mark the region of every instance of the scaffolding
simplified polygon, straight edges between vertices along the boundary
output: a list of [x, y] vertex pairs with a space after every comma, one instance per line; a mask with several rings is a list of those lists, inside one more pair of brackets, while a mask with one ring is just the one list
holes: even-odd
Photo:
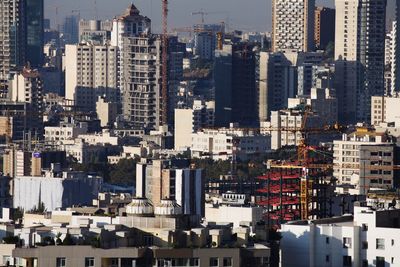
[[329, 203], [334, 181], [332, 177], [332, 172], [331, 165], [319, 162], [314, 164], [310, 163], [305, 167], [297, 164], [298, 162], [281, 164], [274, 164], [270, 166], [266, 174], [257, 178], [259, 186], [257, 190], [257, 204], [264, 207], [265, 217], [269, 224], [280, 226], [283, 223], [294, 220], [303, 220], [324, 218], [330, 216], [330, 207]]

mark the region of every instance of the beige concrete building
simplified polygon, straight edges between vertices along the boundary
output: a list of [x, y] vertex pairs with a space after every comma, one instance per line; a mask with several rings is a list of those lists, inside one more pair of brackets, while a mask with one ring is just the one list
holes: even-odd
[[112, 127], [114, 122], [115, 122], [118, 115], [118, 103], [114, 102], [110, 102], [103, 98], [99, 98], [97, 102], [96, 103], [96, 111], [98, 118], [100, 121], [101, 127]]
[[42, 137], [43, 131], [43, 114], [44, 110], [43, 93], [43, 82], [41, 78], [38, 70], [32, 69], [28, 67], [24, 67], [21, 71], [13, 73], [10, 80], [9, 93], [9, 99], [14, 102], [23, 102], [29, 104], [32, 118], [31, 125], [32, 126], [31, 131], [32, 134], [36, 134]]
[[392, 97], [384, 96], [372, 96], [371, 101], [371, 124], [375, 126], [379, 125], [381, 123], [393, 123], [397, 126], [400, 126], [400, 114], [399, 110], [400, 104], [400, 97], [396, 96]]
[[370, 188], [374, 188], [389, 189], [393, 188], [394, 182], [394, 154], [395, 145], [388, 135], [381, 133], [377, 133], [372, 130], [365, 128], [358, 128], [357, 131], [349, 135], [343, 134], [342, 140], [334, 140], [334, 171], [333, 175], [337, 180], [337, 184], [343, 188], [336, 189], [344, 193], [366, 194]]
[[212, 127], [214, 124], [215, 102], [212, 101], [205, 103], [199, 100], [195, 100], [192, 108], [179, 109], [175, 109], [175, 119], [174, 136], [175, 140], [174, 144], [175, 146], [175, 150], [180, 150], [185, 149], [191, 146], [192, 140], [192, 133], [194, 133], [198, 130], [204, 127]]
[[315, 0], [272, 0], [272, 50], [275, 52], [284, 50], [311, 51], [314, 49], [314, 21], [315, 17], [314, 13], [315, 5]]
[[118, 76], [117, 68], [118, 52], [117, 47], [108, 45], [80, 44], [75, 45], [67, 45], [65, 53], [65, 66], [66, 84], [65, 95], [67, 100], [73, 100], [76, 106], [83, 110], [90, 111], [96, 111], [96, 102], [99, 96], [104, 96], [114, 102], [119, 101], [119, 91], [117, 86]]
[[23, 264], [17, 264], [18, 267], [29, 267], [38, 266], [43, 267], [66, 266], [99, 267], [129, 267], [133, 266], [142, 267], [150, 266], [154, 267], [175, 266], [206, 267], [237, 267], [244, 266], [243, 262], [247, 262], [246, 266], [263, 267], [268, 267], [269, 263], [270, 251], [268, 247], [260, 245], [258, 247], [242, 248], [199, 248], [195, 249], [185, 248], [180, 249], [176, 248], [160, 248], [154, 247], [150, 249], [146, 247], [138, 248], [97, 249], [90, 246], [55, 246], [31, 248], [16, 248], [13, 252], [13, 256], [17, 258]]

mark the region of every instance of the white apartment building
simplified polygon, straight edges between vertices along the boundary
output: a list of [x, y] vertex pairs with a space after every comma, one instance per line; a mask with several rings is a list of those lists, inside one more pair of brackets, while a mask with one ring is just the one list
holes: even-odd
[[242, 129], [236, 129], [232, 126], [231, 128], [209, 129], [204, 129], [192, 134], [191, 153], [193, 157], [218, 159], [225, 160], [231, 159], [234, 155], [237, 159], [245, 160], [252, 156], [267, 153], [271, 148], [271, 139], [269, 135], [261, 135], [252, 130]]
[[381, 123], [393, 123], [397, 126], [400, 126], [400, 114], [399, 110], [400, 102], [400, 96], [395, 96], [391, 97], [387, 96], [372, 96], [371, 101], [371, 124], [375, 126], [379, 125]]
[[79, 163], [84, 164], [92, 162], [105, 156], [106, 152], [106, 148], [102, 145], [91, 145], [87, 143], [81, 138], [77, 138], [69, 141], [65, 141], [59, 146], [61, 150], [65, 151], [67, 155], [74, 158]]
[[191, 146], [192, 140], [192, 133], [196, 132], [200, 129], [206, 127], [212, 127], [214, 124], [215, 102], [211, 101], [206, 103], [200, 100], [195, 100], [192, 108], [175, 109], [175, 119], [174, 136], [175, 140], [174, 144], [175, 146], [175, 150], [180, 150], [185, 149]]
[[76, 106], [87, 111], [96, 111], [96, 104], [98, 97], [103, 96], [114, 102], [119, 101], [119, 91], [117, 86], [118, 76], [117, 66], [118, 58], [118, 51], [117, 47], [108, 45], [97, 45], [89, 44], [66, 45], [65, 54], [66, 95], [66, 99], [73, 100]]
[[79, 135], [87, 133], [88, 129], [88, 125], [85, 123], [77, 123], [79, 124], [65, 122], [61, 122], [59, 126], [46, 126], [45, 129], [45, 133], [44, 135], [46, 142], [57, 142], [67, 140], [72, 140], [78, 137]]
[[116, 135], [108, 130], [103, 130], [101, 133], [83, 134], [78, 135], [78, 138], [80, 138], [84, 140], [87, 144], [92, 145], [115, 145], [115, 146], [119, 145], [119, 143], [120, 137]]
[[353, 266], [358, 267], [367, 267], [371, 266], [382, 267], [394, 267], [400, 265], [400, 227], [399, 223], [400, 215], [400, 210], [396, 209], [377, 209], [367, 206], [363, 203], [356, 202], [354, 209], [354, 216], [348, 215], [312, 221], [301, 221], [284, 224], [281, 229], [282, 238], [280, 242], [281, 256], [280, 267], [318, 267], [325, 266], [334, 267], [338, 266], [349, 267]]
[[142, 16], [136, 6], [132, 2], [126, 10], [122, 15], [114, 19], [112, 23], [111, 40], [111, 45], [117, 47], [118, 47], [118, 87], [122, 93], [124, 90], [124, 66], [123, 62], [124, 56], [124, 47], [125, 37], [137, 37], [141, 34], [145, 33], [150, 34], [151, 32], [151, 21], [147, 16]]
[[315, 0], [272, 0], [272, 48], [274, 52], [285, 50], [308, 51], [312, 51], [314, 48], [314, 22], [315, 18], [314, 14], [315, 4]]
[[384, 133], [377, 133], [366, 128], [358, 128], [357, 131], [349, 135], [343, 134], [342, 140], [334, 140], [334, 161], [334, 176], [337, 180], [338, 190], [343, 193], [360, 194], [366, 194], [369, 189], [376, 188], [389, 189], [393, 188], [394, 180], [394, 153], [395, 145], [390, 138]]

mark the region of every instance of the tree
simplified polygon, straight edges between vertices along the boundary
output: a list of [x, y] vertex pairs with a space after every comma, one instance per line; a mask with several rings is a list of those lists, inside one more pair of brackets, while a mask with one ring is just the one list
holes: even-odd
[[18, 244], [20, 240], [19, 236], [7, 236], [3, 238], [3, 243], [8, 244]]
[[67, 233], [62, 243], [63, 246], [70, 246], [75, 244], [75, 243], [72, 237], [69, 233]]

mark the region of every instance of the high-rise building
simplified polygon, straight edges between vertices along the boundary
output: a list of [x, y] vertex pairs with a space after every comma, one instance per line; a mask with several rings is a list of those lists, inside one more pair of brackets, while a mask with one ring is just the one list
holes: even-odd
[[96, 111], [96, 103], [99, 96], [104, 96], [111, 101], [116, 102], [119, 100], [120, 96], [117, 86], [117, 47], [106, 45], [80, 44], [74, 45], [67, 45], [65, 54], [66, 82], [66, 98], [74, 101], [75, 105], [83, 110], [90, 111]]
[[79, 20], [80, 20], [79, 16], [75, 15], [68, 15], [67, 17], [66, 15], [64, 22], [62, 26], [62, 31], [65, 45], [66, 44], [77, 44], [79, 41]]
[[336, 86], [338, 99], [341, 107], [339, 115], [340, 120], [344, 122], [369, 121], [371, 116], [370, 111], [370, 101], [372, 95], [384, 95], [384, 71], [385, 37], [385, 20], [386, 0], [336, 0], [335, 58], [336, 62]]
[[134, 4], [132, 3], [121, 16], [117, 17], [113, 21], [111, 36], [111, 45], [118, 47], [119, 52], [118, 67], [119, 78], [118, 83], [118, 88], [120, 88], [121, 92], [124, 90], [124, 73], [123, 69], [124, 65], [123, 61], [124, 53], [124, 37], [136, 37], [143, 33], [151, 34], [151, 20], [147, 17], [140, 14], [140, 12]]
[[304, 51], [312, 51], [314, 48], [314, 21], [315, 17], [314, 13], [315, 5], [315, 0], [272, 0], [272, 50], [275, 51], [289, 50]]
[[[256, 57], [253, 45], [246, 43], [238, 43], [230, 45], [224, 45], [223, 50], [217, 50], [217, 57], [214, 72], [216, 111], [216, 126], [228, 126], [230, 122], [238, 123], [243, 126], [255, 126], [258, 122], [258, 114], [256, 80]], [[217, 76], [219, 72], [222, 76]]]
[[224, 45], [222, 50], [216, 50], [215, 55], [213, 73], [215, 92], [215, 126], [227, 126], [231, 121], [231, 108], [232, 96], [231, 92], [232, 80], [232, 45]]
[[25, 13], [26, 11], [25, 1], [19, 0], [5, 0], [0, 2], [0, 23], [1, 27], [0, 36], [0, 98], [6, 98], [7, 96], [8, 80], [11, 70], [24, 65], [25, 61], [26, 41]]
[[285, 57], [284, 53], [280, 52], [276, 53], [260, 52], [260, 68], [259, 103], [259, 118], [260, 122], [268, 121], [270, 117], [271, 111], [275, 111], [283, 109], [287, 106], [287, 99], [296, 95], [296, 87], [295, 82], [296, 71], [289, 60]]
[[335, 40], [335, 9], [324, 7], [316, 7], [315, 12], [315, 28], [314, 33], [315, 47], [318, 49], [325, 49], [329, 43], [333, 43]]
[[27, 38], [26, 57], [26, 61], [30, 63], [31, 66], [36, 67], [41, 67], [43, 64], [44, 54], [43, 56], [44, 36], [44, 0], [26, 0], [26, 30]]
[[99, 20], [81, 20], [79, 23], [79, 40], [80, 42], [85, 41], [96, 41], [100, 43], [105, 44], [107, 40], [111, 39], [111, 34], [113, 23], [112, 21], [108, 20], [101, 21]]
[[391, 0], [391, 6], [395, 5], [394, 6], [394, 13], [393, 20], [391, 23], [390, 39], [389, 47], [386, 47], [386, 51], [388, 51], [390, 56], [388, 64], [386, 64], [390, 72], [390, 90], [386, 90], [388, 95], [394, 95], [400, 92], [400, 32], [399, 28], [400, 22], [400, 2], [396, 0], [397, 1]]
[[287, 51], [285, 52], [277, 52], [273, 53], [263, 52], [260, 53], [259, 98], [259, 118], [261, 122], [269, 120], [271, 111], [276, 111], [287, 108], [288, 98], [292, 98], [298, 95], [310, 95], [313, 84], [313, 68], [321, 64], [322, 60], [322, 53], [318, 52], [299, 52]]
[[12, 102], [21, 102], [26, 103], [30, 105], [30, 116], [34, 119], [29, 123], [31, 123], [31, 127], [30, 131], [34, 134], [41, 136], [43, 135], [43, 114], [44, 110], [43, 93], [43, 84], [42, 80], [38, 71], [33, 69], [28, 68], [24, 68], [21, 72], [13, 73], [10, 82], [9, 96]]
[[123, 45], [123, 53], [121, 56], [123, 60], [124, 77], [123, 78], [124, 83], [123, 98], [123, 114], [126, 121], [131, 123], [132, 127], [148, 130], [158, 129], [162, 124], [161, 77], [161, 38], [153, 35], [138, 37], [124, 37]]
[[218, 38], [223, 38], [225, 31], [225, 23], [219, 24], [197, 24], [193, 25], [193, 29], [195, 33], [194, 36], [193, 53], [203, 59], [208, 60], [212, 60], [215, 54], [215, 50], [217, 47], [217, 42]]

